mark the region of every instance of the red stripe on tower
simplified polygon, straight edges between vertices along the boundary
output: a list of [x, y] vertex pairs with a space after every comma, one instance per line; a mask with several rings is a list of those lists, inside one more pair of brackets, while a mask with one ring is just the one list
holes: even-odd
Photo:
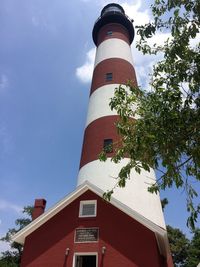
[[[137, 84], [136, 79], [135, 71], [132, 64], [128, 62], [128, 61], [121, 58], [109, 58], [100, 62], [95, 68], [93, 74], [93, 76], [91, 88], [91, 94], [96, 90], [105, 85], [112, 84], [126, 84], [128, 80], [132, 79], [133, 83], [133, 84]], [[106, 78], [107, 73], [112, 73], [112, 79], [106, 79], [107, 77]]]
[[[119, 140], [119, 137], [117, 133], [115, 125], [116, 121], [119, 117], [114, 115], [112, 116], [108, 116], [102, 117], [90, 123], [86, 129], [85, 128], [84, 140], [81, 159], [80, 166], [81, 167], [90, 162], [98, 159], [98, 156], [102, 150], [104, 144], [104, 140], [108, 140], [112, 139], [114, 143], [115, 142]], [[112, 156], [112, 151], [108, 151], [108, 156]]]

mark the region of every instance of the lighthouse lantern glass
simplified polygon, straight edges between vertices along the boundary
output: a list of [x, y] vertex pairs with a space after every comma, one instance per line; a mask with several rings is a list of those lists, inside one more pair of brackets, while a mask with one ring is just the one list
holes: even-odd
[[114, 5], [110, 5], [104, 9], [102, 13], [102, 15], [106, 15], [104, 14], [109, 13], [111, 12], [124, 14], [123, 9], [118, 6]]

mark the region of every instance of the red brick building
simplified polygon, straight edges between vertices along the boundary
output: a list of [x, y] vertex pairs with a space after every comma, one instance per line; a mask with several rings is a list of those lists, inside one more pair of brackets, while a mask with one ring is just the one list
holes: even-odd
[[[21, 265], [21, 267], [42, 267], [46, 266], [51, 267], [76, 267], [95, 267], [112, 266], [119, 267], [123, 266], [130, 267], [161, 267], [174, 266], [170, 262], [170, 255], [166, 232], [165, 230], [147, 220], [140, 215], [113, 198], [110, 203], [102, 200], [102, 191], [89, 183], [85, 183], [79, 187], [67, 197], [58, 203], [48, 211], [37, 218], [29, 225], [17, 234], [15, 238], [19, 243], [24, 243], [24, 250]], [[94, 211], [93, 215], [81, 216], [81, 205], [86, 203], [94, 204]]]

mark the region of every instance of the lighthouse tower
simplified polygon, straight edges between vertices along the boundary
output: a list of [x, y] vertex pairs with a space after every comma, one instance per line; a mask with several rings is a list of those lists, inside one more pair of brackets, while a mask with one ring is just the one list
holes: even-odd
[[[96, 46], [96, 55], [90, 93], [88, 112], [85, 130], [80, 167], [78, 178], [78, 186], [87, 180], [104, 191], [110, 190], [116, 186], [116, 179], [120, 170], [129, 161], [126, 159], [117, 164], [111, 162], [112, 149], [108, 151], [107, 155], [108, 159], [106, 162], [100, 162], [98, 156], [105, 146], [116, 142], [120, 139], [117, 133], [115, 124], [119, 118], [115, 111], [111, 111], [109, 104], [110, 100], [114, 95], [115, 88], [122, 84], [126, 84], [128, 80], [132, 81], [133, 85], [137, 85], [136, 77], [134, 67], [131, 50], [130, 46], [134, 38], [134, 29], [131, 21], [126, 15], [123, 9], [120, 5], [114, 3], [106, 5], [102, 10], [101, 15], [94, 24], [93, 33], [93, 40]], [[112, 196], [147, 219], [165, 229], [165, 226], [159, 195], [149, 193], [148, 188], [150, 184], [155, 183], [155, 176], [153, 170], [147, 172], [143, 170], [140, 175], [132, 170], [131, 177], [124, 189], [119, 188], [115, 188]]]

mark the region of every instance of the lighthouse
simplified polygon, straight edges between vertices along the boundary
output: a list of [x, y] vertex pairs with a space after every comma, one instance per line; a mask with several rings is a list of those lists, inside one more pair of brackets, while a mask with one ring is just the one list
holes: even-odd
[[[129, 161], [127, 158], [116, 164], [110, 160], [113, 154], [112, 145], [119, 141], [120, 137], [117, 133], [115, 124], [119, 119], [115, 111], [111, 111], [109, 104], [110, 100], [114, 95], [115, 88], [127, 83], [131, 79], [133, 86], [137, 86], [135, 70], [130, 46], [134, 38], [134, 30], [132, 22], [126, 15], [123, 9], [120, 5], [114, 3], [106, 5], [102, 10], [101, 15], [94, 24], [93, 33], [93, 40], [96, 46], [96, 54], [89, 101], [88, 111], [85, 130], [80, 167], [78, 178], [78, 186], [82, 184], [84, 181], [88, 181], [101, 189], [105, 192], [114, 188], [114, 192], [113, 196], [121, 202], [141, 215], [163, 228], [165, 227], [159, 194], [152, 194], [148, 192], [148, 187], [152, 184], [156, 182], [155, 178], [154, 171], [148, 172], [143, 170], [140, 175], [134, 171], [131, 172], [130, 178], [127, 182], [126, 187], [122, 189], [116, 186], [118, 174], [120, 170]], [[100, 162], [98, 158], [100, 152], [104, 149], [107, 144], [111, 147], [107, 154], [108, 160], [105, 162]]]
[[[46, 201], [42, 199], [36, 199], [33, 214], [33, 221], [13, 237], [13, 241], [24, 245], [24, 249], [21, 262], [21, 267], [135, 267], [173, 267], [159, 195], [147, 192], [149, 185], [156, 182], [154, 171], [147, 172], [143, 170], [140, 174], [132, 171], [124, 189], [118, 188], [115, 183], [120, 170], [130, 159], [125, 159], [116, 164], [111, 161], [114, 144], [120, 140], [115, 124], [119, 118], [115, 111], [111, 111], [109, 106], [110, 98], [114, 96], [115, 88], [126, 84], [128, 80], [132, 81], [133, 85], [137, 85], [135, 70], [130, 46], [134, 38], [134, 30], [132, 22], [126, 15], [123, 8], [114, 2], [105, 6], [102, 10], [100, 16], [95, 23], [92, 32], [93, 41], [96, 46], [96, 54], [89, 99], [88, 111], [84, 133], [82, 151], [76, 189], [44, 213]], [[103, 193], [114, 188], [110, 202], [106, 202], [103, 198]], [[99, 154], [104, 149], [109, 159], [105, 162], [100, 162], [98, 158]]]

